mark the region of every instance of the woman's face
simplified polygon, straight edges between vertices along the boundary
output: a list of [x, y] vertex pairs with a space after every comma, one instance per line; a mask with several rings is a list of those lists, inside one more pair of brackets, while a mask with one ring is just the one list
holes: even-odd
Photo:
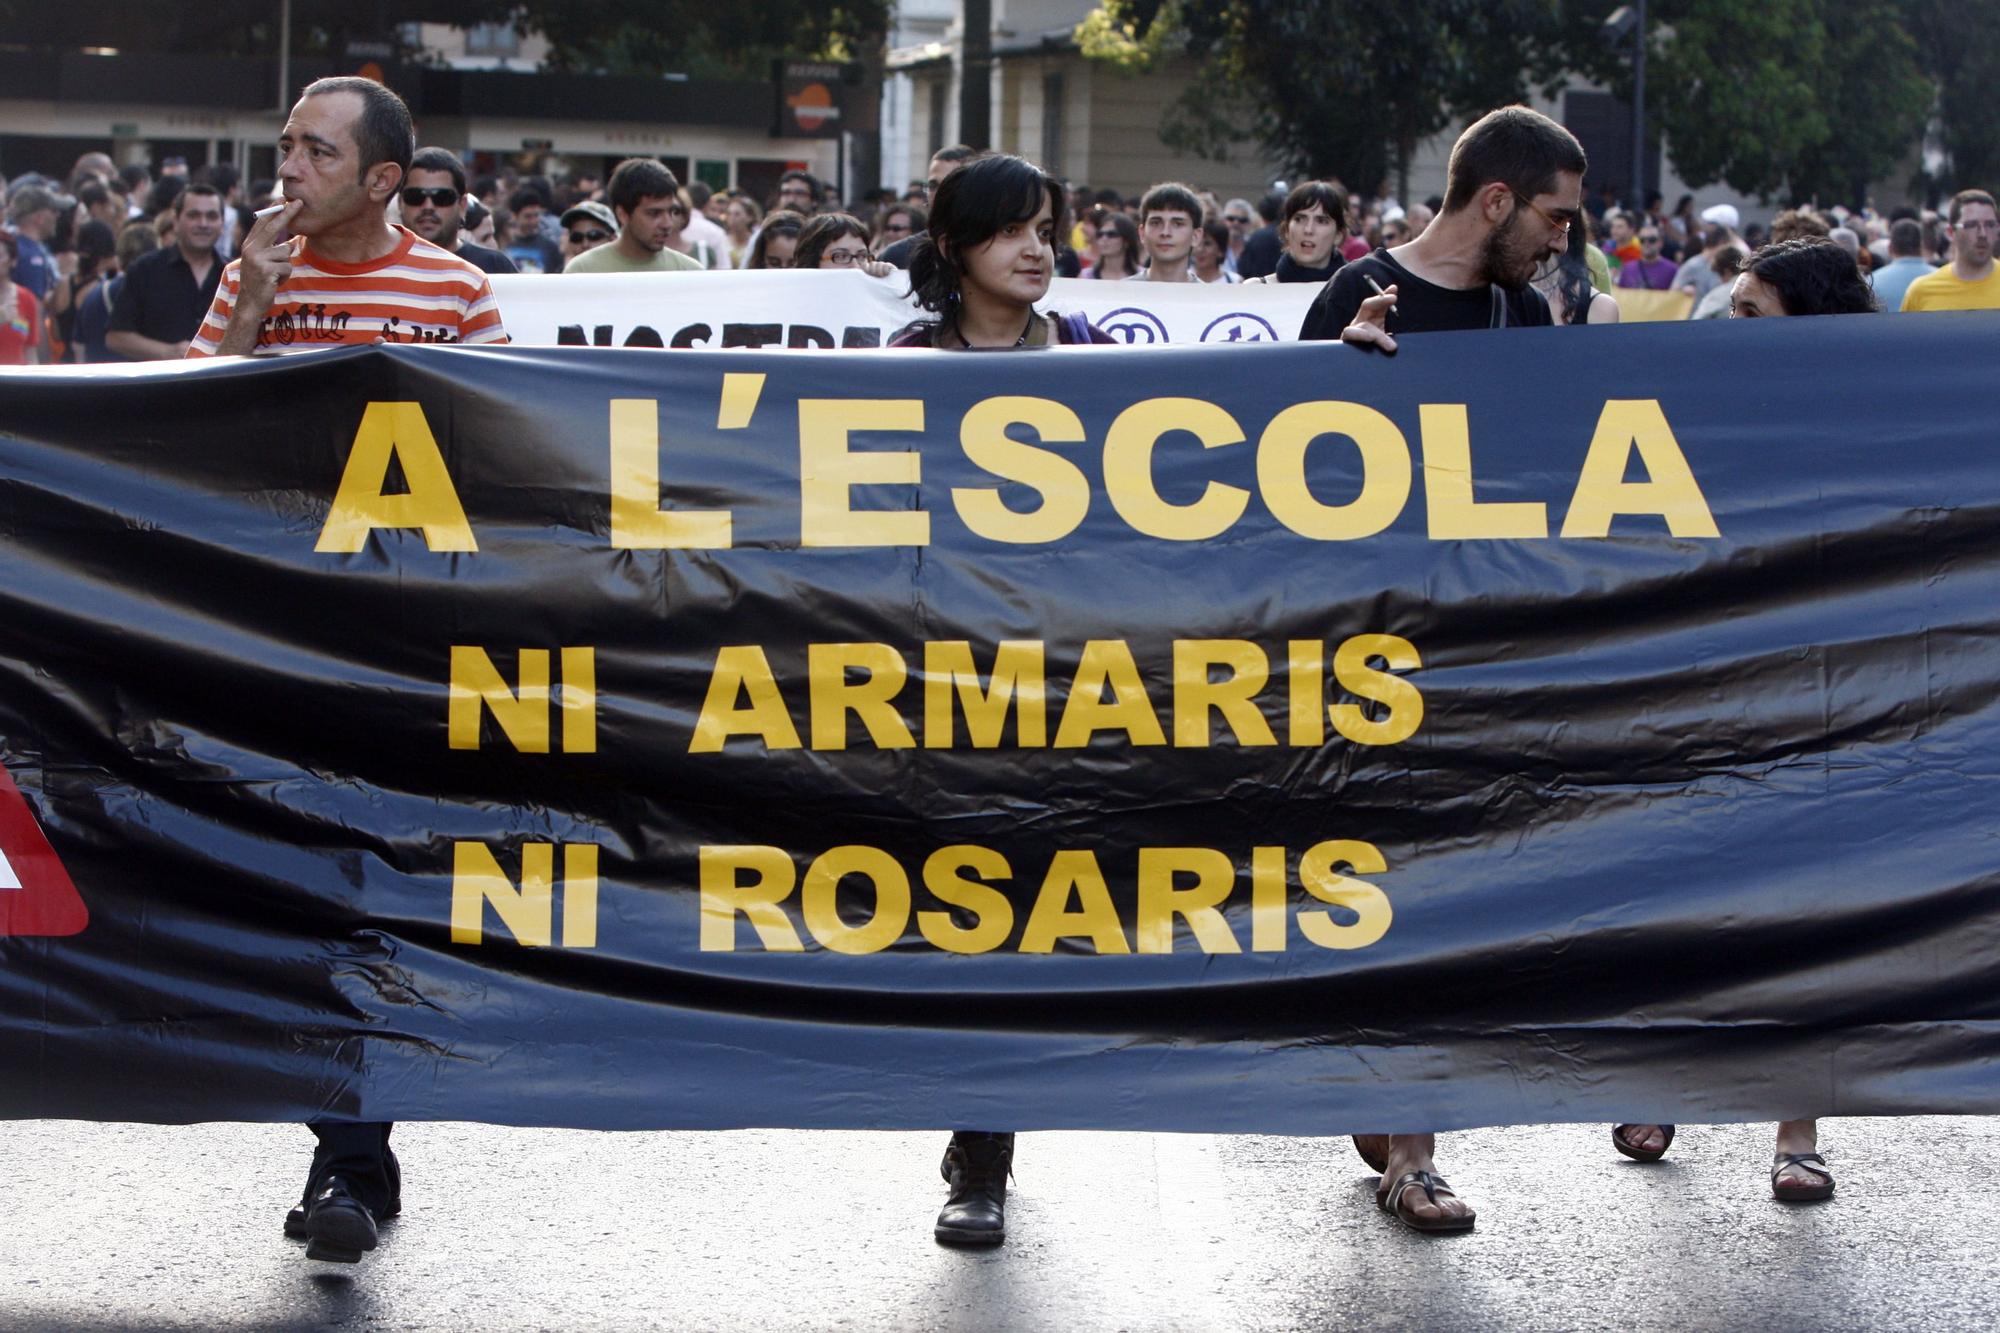
[[772, 235], [766, 239], [765, 252], [766, 267], [773, 269], [788, 269], [792, 267], [798, 239], [795, 235]]
[[1286, 247], [1294, 261], [1308, 267], [1325, 267], [1339, 239], [1339, 229], [1328, 212], [1320, 204], [1314, 204], [1292, 216], [1286, 227]]
[[825, 247], [821, 252], [818, 268], [823, 269], [851, 269], [871, 258], [867, 243], [860, 237], [849, 234], [840, 237]]
[[1215, 270], [1223, 261], [1223, 248], [1217, 245], [1204, 229], [1197, 233], [1194, 251], [1194, 258], [1197, 268], [1205, 272]]
[[1052, 278], [1054, 258], [1052, 209], [1046, 197], [1032, 220], [1008, 223], [991, 238], [963, 254], [961, 281], [967, 293], [977, 292], [995, 300], [1014, 304], [1029, 305], [1046, 295]]
[[752, 226], [752, 219], [748, 206], [741, 200], [731, 199], [727, 211], [727, 225], [731, 231], [739, 234], [746, 234]]
[[1106, 223], [1100, 227], [1096, 234], [1097, 250], [1100, 260], [1107, 257], [1124, 257], [1126, 253], [1123, 235], [1114, 227]]
[[1731, 291], [1730, 318], [1784, 317], [1787, 313], [1777, 292], [1750, 272], [1743, 272], [1736, 279]]

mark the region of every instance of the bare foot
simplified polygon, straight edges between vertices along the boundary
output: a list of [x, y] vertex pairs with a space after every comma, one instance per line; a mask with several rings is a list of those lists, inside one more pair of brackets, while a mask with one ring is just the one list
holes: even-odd
[[[1816, 1120], [1782, 1121], [1777, 1127], [1774, 1157], [1816, 1153]], [[1773, 1179], [1773, 1192], [1780, 1195], [1792, 1192], [1817, 1191], [1826, 1185], [1828, 1179], [1800, 1164], [1795, 1163], [1777, 1172]]]
[[1663, 1127], [1656, 1124], [1631, 1124], [1614, 1127], [1614, 1135], [1620, 1139], [1629, 1147], [1642, 1152], [1651, 1153], [1662, 1153], [1667, 1145], [1666, 1135]]
[[[1435, 1136], [1430, 1134], [1388, 1136], [1388, 1164], [1378, 1188], [1378, 1203], [1396, 1201], [1387, 1199], [1388, 1192], [1409, 1172], [1424, 1172], [1436, 1175], [1436, 1167], [1432, 1156], [1435, 1146]], [[1468, 1219], [1475, 1216], [1474, 1210], [1447, 1189], [1439, 1189], [1435, 1203], [1414, 1183], [1403, 1192], [1401, 1203], [1404, 1212], [1421, 1221], [1434, 1222], [1446, 1219]]]

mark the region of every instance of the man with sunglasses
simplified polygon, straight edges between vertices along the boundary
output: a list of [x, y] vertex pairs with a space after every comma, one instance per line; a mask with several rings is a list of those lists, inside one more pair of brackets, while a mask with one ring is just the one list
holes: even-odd
[[568, 274], [703, 271], [701, 262], [669, 246], [686, 219], [688, 209], [681, 201], [679, 183], [673, 172], [654, 158], [633, 158], [620, 163], [609, 178], [608, 195], [618, 229], [617, 240], [580, 253], [563, 271]]
[[1398, 335], [1446, 330], [1551, 324], [1548, 302], [1528, 284], [1543, 262], [1568, 250], [1569, 232], [1583, 208], [1581, 180], [1587, 164], [1581, 145], [1561, 124], [1524, 106], [1496, 109], [1464, 131], [1450, 155], [1444, 208], [1418, 237], [1392, 249], [1379, 249], [1343, 267], [1330, 279], [1306, 317], [1299, 338], [1345, 341], [1393, 353]]
[[467, 202], [465, 169], [457, 156], [442, 147], [427, 147], [417, 150], [398, 196], [403, 224], [424, 239], [459, 256], [489, 274], [513, 274], [519, 269], [504, 252], [475, 244], [461, 233]]
[[562, 233], [561, 250], [566, 272], [576, 258], [586, 252], [616, 241], [620, 232], [615, 217], [609, 207], [593, 200], [584, 200], [573, 205], [561, 215], [560, 224]]

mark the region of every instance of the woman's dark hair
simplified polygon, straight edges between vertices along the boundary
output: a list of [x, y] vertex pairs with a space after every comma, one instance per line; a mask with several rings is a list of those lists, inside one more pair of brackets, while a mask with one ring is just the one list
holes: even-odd
[[1848, 313], [1871, 313], [1879, 309], [1870, 286], [1860, 272], [1854, 257], [1837, 243], [1821, 238], [1800, 238], [1768, 244], [1751, 256], [1743, 268], [1774, 291], [1788, 316]]
[[797, 238], [803, 229], [805, 218], [795, 211], [786, 209], [774, 209], [765, 216], [762, 228], [757, 235], [745, 264], [746, 269], [768, 269], [767, 251], [769, 240], [775, 236]]
[[1205, 236], [1223, 252], [1224, 257], [1228, 255], [1230, 234], [1227, 225], [1218, 219], [1212, 217], [1202, 223], [1200, 229]]
[[857, 218], [845, 213], [836, 212], [816, 215], [805, 223], [799, 234], [794, 256], [794, 267], [800, 269], [818, 269], [824, 251], [835, 242], [846, 236], [854, 236], [869, 245], [870, 239], [867, 229]]
[[77, 228], [78, 272], [88, 273], [116, 255], [117, 237], [109, 225], [101, 221], [90, 219]]
[[[920, 307], [939, 316], [939, 328], [955, 328], [959, 310], [963, 266], [961, 256], [990, 240], [1008, 225], [1030, 222], [1046, 204], [1059, 233], [1067, 200], [1061, 183], [1037, 166], [1017, 156], [992, 153], [953, 171], [935, 190], [926, 230], [913, 246], [909, 269], [912, 293]], [[1136, 247], [1136, 228], [1128, 242]]]
[[1590, 306], [1596, 295], [1587, 256], [1592, 241], [1586, 213], [1578, 215], [1569, 228], [1567, 249], [1557, 262], [1556, 286], [1564, 303], [1564, 323], [1570, 325], [1587, 324]]
[[183, 178], [176, 176], [162, 176], [153, 183], [144, 206], [145, 214], [156, 217], [160, 213], [176, 208], [180, 196], [188, 187], [188, 182]]
[[1349, 231], [1348, 206], [1344, 189], [1330, 182], [1314, 180], [1305, 182], [1292, 189], [1285, 199], [1281, 211], [1280, 226], [1288, 225], [1294, 216], [1315, 206], [1322, 207], [1343, 235]]

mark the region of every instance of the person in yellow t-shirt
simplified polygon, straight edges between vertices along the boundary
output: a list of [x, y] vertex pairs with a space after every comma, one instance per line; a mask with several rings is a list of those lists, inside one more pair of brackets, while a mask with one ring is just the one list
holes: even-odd
[[1954, 196], [1949, 205], [1948, 222], [1955, 255], [1950, 265], [1911, 281], [1900, 308], [1903, 312], [1953, 310], [2000, 309], [2000, 275], [1996, 275], [1995, 247], [2000, 238], [2000, 218], [1992, 193], [1967, 189]]

